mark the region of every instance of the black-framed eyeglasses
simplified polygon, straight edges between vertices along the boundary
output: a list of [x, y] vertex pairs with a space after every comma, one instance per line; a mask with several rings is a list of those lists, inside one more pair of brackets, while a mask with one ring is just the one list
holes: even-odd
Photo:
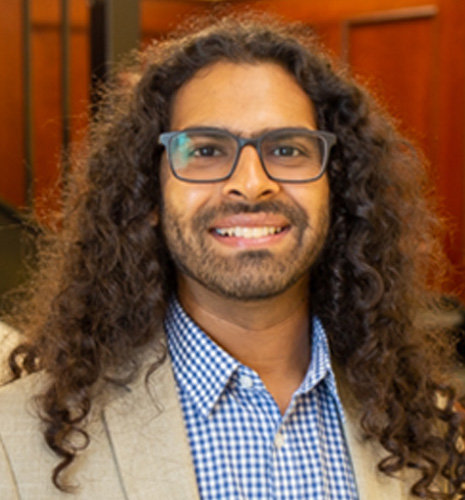
[[254, 138], [246, 138], [235, 135], [226, 130], [218, 128], [193, 128], [180, 131], [173, 131], [160, 134], [158, 142], [166, 148], [170, 166], [175, 177], [188, 182], [221, 182], [232, 176], [243, 148], [250, 145], [256, 149], [263, 168], [269, 178], [279, 182], [298, 183], [316, 181], [324, 174], [328, 161], [331, 148], [336, 142], [336, 135], [330, 132], [300, 128], [286, 128], [274, 129]]

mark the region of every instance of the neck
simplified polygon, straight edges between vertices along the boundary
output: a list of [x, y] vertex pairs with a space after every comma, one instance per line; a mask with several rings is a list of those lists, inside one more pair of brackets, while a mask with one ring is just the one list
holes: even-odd
[[310, 361], [310, 346], [308, 276], [302, 279], [288, 290], [278, 296], [254, 301], [243, 301], [222, 297], [206, 289], [188, 277], [180, 276], [178, 292], [180, 302], [186, 311], [201, 328], [218, 344], [240, 362], [256, 371], [275, 399], [282, 412], [285, 410], [293, 393], [303, 380]]

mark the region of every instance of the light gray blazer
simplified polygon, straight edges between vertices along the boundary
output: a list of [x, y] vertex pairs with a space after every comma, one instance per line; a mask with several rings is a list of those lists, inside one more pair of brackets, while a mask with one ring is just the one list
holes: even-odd
[[[39, 391], [45, 377], [40, 374], [31, 375], [0, 388], [0, 500], [52, 500], [56, 499], [115, 500], [199, 500], [198, 489], [170, 360], [168, 358], [150, 377], [147, 385], [142, 374], [125, 392], [124, 390], [96, 411], [87, 428], [91, 436], [91, 443], [70, 468], [72, 482], [78, 487], [73, 495], [61, 493], [52, 485], [50, 476], [57, 459], [45, 444], [40, 429], [40, 422], [34, 412], [31, 396]], [[406, 481], [398, 479], [390, 479], [376, 471], [376, 465], [382, 455], [376, 446], [361, 441], [349, 417], [346, 432], [361, 500], [389, 500], [410, 498]]]

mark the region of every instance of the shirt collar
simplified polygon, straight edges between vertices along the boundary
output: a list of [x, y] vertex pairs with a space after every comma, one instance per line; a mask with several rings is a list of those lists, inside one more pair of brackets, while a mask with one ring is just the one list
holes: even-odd
[[332, 372], [328, 345], [325, 332], [320, 321], [317, 317], [314, 317], [312, 323], [312, 338], [311, 361], [304, 379], [297, 392], [298, 393], [304, 393], [310, 391], [330, 373]]
[[197, 324], [188, 315], [175, 297], [170, 302], [165, 319], [165, 328], [168, 339], [168, 345], [173, 364], [175, 376], [181, 391], [186, 392], [202, 415], [206, 417], [210, 414], [225, 388], [234, 372], [241, 364], [225, 351], [203, 332]]
[[[175, 297], [170, 301], [165, 318], [165, 328], [168, 339], [168, 345], [173, 364], [175, 376], [181, 391], [186, 392], [202, 415], [207, 418], [233, 376], [239, 370], [250, 370], [226, 352], [207, 335], [201, 329], [186, 313]], [[312, 324], [312, 352], [311, 361], [304, 379], [292, 399], [310, 391], [323, 381], [327, 384], [327, 389], [337, 403], [340, 414], [344, 415], [337, 391], [335, 377], [332, 369], [329, 348], [325, 331], [319, 319], [314, 316]]]
[[325, 383], [328, 390], [336, 403], [340, 415], [344, 419], [344, 411], [338, 393], [336, 381], [333, 369], [331, 363], [331, 357], [327, 337], [323, 326], [319, 318], [314, 315], [312, 323], [312, 352], [310, 365], [302, 383], [296, 392], [295, 396], [311, 391], [314, 388], [321, 382]]

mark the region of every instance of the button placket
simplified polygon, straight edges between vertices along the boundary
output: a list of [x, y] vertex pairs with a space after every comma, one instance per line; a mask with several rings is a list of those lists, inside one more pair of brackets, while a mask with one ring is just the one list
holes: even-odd
[[277, 450], [281, 449], [284, 445], [286, 440], [284, 433], [282, 429], [279, 429], [275, 435], [273, 445], [274, 443], [274, 446]]

